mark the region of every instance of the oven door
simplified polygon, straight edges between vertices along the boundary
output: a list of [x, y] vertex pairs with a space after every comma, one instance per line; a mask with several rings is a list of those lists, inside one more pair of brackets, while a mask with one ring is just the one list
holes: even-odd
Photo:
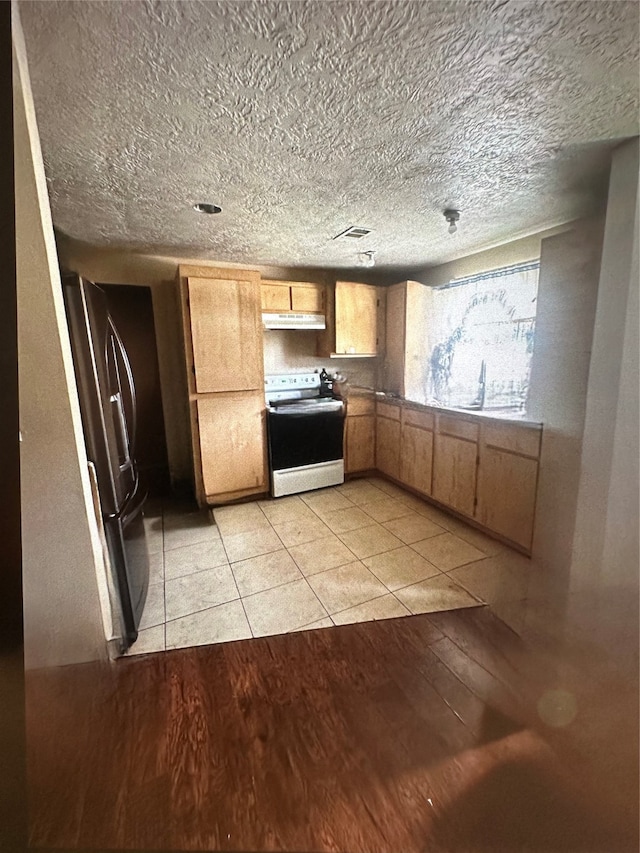
[[344, 406], [335, 407], [289, 406], [268, 410], [268, 434], [269, 456], [273, 495], [278, 496], [337, 484], [344, 481], [343, 444]]

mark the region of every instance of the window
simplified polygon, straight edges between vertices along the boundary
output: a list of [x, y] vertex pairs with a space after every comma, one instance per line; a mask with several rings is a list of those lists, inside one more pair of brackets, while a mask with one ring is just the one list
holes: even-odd
[[500, 269], [453, 281], [432, 291], [424, 379], [425, 401], [454, 408], [501, 411], [523, 411], [526, 406], [534, 341], [539, 261]]

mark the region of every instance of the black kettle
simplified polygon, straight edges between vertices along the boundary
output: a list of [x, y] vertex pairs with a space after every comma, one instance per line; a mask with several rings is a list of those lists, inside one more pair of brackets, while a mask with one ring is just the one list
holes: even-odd
[[324, 397], [333, 395], [333, 381], [332, 377], [328, 374], [324, 368], [321, 370], [319, 378], [320, 380], [320, 396]]

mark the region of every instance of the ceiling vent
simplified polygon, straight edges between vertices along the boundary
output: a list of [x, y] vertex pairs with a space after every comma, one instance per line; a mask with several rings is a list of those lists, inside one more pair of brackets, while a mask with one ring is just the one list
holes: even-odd
[[366, 236], [371, 233], [371, 229], [359, 226], [350, 226], [349, 228], [335, 236], [333, 239], [349, 238], [356, 239], [360, 239]]

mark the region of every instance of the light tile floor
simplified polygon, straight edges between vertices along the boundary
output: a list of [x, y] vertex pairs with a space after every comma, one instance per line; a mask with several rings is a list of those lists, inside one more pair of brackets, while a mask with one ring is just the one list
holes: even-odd
[[213, 514], [176, 501], [150, 502], [145, 518], [151, 563], [151, 584], [138, 638], [129, 655], [428, 612], [489, 604], [497, 608], [526, 599], [532, 564], [525, 557], [382, 478], [352, 480], [340, 486], [277, 499], [264, 500], [216, 509]]

